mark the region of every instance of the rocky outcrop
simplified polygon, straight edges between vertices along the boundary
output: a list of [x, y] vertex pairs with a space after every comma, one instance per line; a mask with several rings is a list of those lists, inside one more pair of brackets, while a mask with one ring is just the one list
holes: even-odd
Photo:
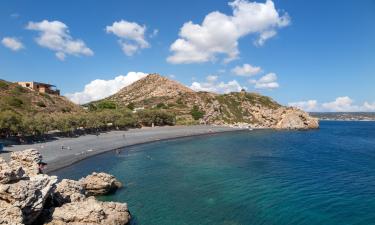
[[84, 225], [88, 224], [93, 225], [98, 225], [102, 224], [111, 225], [123, 225], [128, 223], [130, 219], [130, 215], [128, 209], [127, 204], [122, 203], [108, 202], [101, 202], [97, 201], [94, 197], [90, 197], [82, 201], [73, 202], [65, 204], [62, 206], [54, 209], [51, 220], [46, 224], [51, 225], [61, 225], [65, 224], [70, 225]]
[[101, 195], [107, 194], [117, 190], [117, 189], [122, 187], [122, 184], [113, 176], [109, 174], [105, 173], [95, 173], [95, 172], [82, 179], [81, 178], [80, 182], [82, 186], [86, 191], [86, 194], [90, 196]]
[[6, 184], [15, 181], [19, 180], [23, 177], [25, 173], [23, 169], [21, 167], [17, 167], [13, 168], [8, 165], [1, 157], [0, 160], [0, 184]]
[[277, 123], [274, 127], [274, 128], [279, 129], [314, 129], [319, 127], [319, 120], [310, 116], [305, 112], [295, 108], [289, 108], [281, 115]]
[[44, 208], [44, 204], [51, 193], [54, 186], [57, 182], [57, 177], [50, 177], [46, 175], [37, 175], [32, 177], [28, 180], [20, 180], [19, 182], [8, 184], [4, 184], [0, 186], [0, 196], [1, 200], [6, 202], [20, 209], [22, 213], [22, 221], [26, 224], [30, 224], [37, 218]]
[[58, 206], [60, 206], [66, 203], [80, 201], [86, 198], [85, 191], [80, 182], [74, 180], [64, 179], [61, 182], [56, 185], [56, 188], [53, 195], [54, 204]]
[[[38, 164], [42, 159], [40, 153], [35, 150], [30, 149], [22, 152], [13, 153], [9, 164], [0, 158], [0, 224], [18, 225], [25, 224], [53, 224], [60, 225], [64, 224], [81, 225], [89, 224], [94, 225], [106, 224], [111, 225], [126, 225], [130, 219], [130, 214], [127, 207], [127, 204], [111, 202], [101, 202], [87, 195], [97, 195], [103, 193], [108, 193], [117, 189], [122, 184], [111, 175], [104, 173], [94, 173], [79, 181], [64, 179], [57, 184], [57, 177], [43, 174], [38, 174]], [[84, 188], [89, 187], [89, 192]]]
[[0, 181], [0, 215], [2, 215], [0, 219], [0, 224], [31, 224], [40, 214], [43, 211], [45, 202], [52, 192], [57, 182], [57, 177], [38, 174], [38, 164], [42, 158], [38, 151], [29, 149], [22, 152], [13, 153], [9, 164], [2, 159], [0, 159]]
[[42, 156], [37, 150], [33, 149], [29, 149], [27, 150], [15, 152], [12, 152], [11, 156], [11, 160], [9, 164], [12, 168], [20, 168], [20, 167], [25, 171], [25, 175], [30, 177], [38, 174], [39, 172], [39, 167], [38, 162], [39, 164], [42, 160]]

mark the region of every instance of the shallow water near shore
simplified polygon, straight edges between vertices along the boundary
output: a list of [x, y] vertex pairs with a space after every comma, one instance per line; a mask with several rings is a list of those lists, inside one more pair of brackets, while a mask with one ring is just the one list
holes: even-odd
[[206, 225], [217, 224], [228, 225], [269, 224], [375, 224], [375, 122], [344, 122], [322, 121], [320, 130], [300, 131], [281, 131], [261, 130], [234, 132], [164, 141], [124, 148], [120, 153], [110, 152], [93, 157], [53, 173], [63, 178], [78, 179], [94, 171], [104, 171], [114, 175], [125, 184], [125, 188], [121, 189], [112, 195], [100, 197], [101, 200], [127, 202], [133, 217], [131, 224], [148, 225]]

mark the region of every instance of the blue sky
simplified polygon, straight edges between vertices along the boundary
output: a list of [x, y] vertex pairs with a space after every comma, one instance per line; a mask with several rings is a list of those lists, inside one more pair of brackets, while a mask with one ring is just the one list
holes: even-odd
[[[260, 1], [256, 4], [250, 1], [221, 1], [217, 0], [193, 1], [49, 1], [5, 0], [0, 2], [0, 78], [11, 81], [26, 80], [42, 81], [56, 84], [68, 97], [87, 96], [86, 100], [97, 98], [117, 90], [107, 90], [110, 83], [118, 88], [142, 76], [142, 73], [157, 73], [168, 76], [196, 89], [224, 92], [243, 88], [270, 96], [281, 103], [294, 105], [310, 111], [375, 111], [375, 0], [348, 1], [292, 1], [288, 0]], [[48, 32], [51, 27], [58, 27], [63, 43], [52, 43]], [[189, 45], [172, 45], [179, 39]], [[81, 46], [70, 49], [66, 45], [81, 43]], [[183, 26], [191, 20], [191, 26]], [[183, 27], [184, 34], [178, 34]], [[129, 72], [143, 72], [131, 74], [127, 76]], [[119, 74], [124, 76], [114, 80]], [[206, 17], [208, 23], [202, 24]], [[236, 8], [239, 13], [234, 15]], [[261, 36], [265, 37], [262, 44]]]

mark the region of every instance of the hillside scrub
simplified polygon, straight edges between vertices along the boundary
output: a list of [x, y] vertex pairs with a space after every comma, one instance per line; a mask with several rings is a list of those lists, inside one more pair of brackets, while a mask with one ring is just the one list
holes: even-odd
[[198, 106], [196, 105], [194, 105], [191, 111], [191, 114], [194, 119], [194, 120], [198, 120], [202, 118], [203, 118], [204, 114], [205, 114], [204, 111], [200, 110]]

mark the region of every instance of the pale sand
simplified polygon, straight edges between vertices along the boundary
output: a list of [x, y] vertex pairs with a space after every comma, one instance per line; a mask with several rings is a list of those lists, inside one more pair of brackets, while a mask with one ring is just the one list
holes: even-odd
[[0, 154], [5, 160], [9, 160], [10, 154], [11, 151], [19, 151], [32, 148], [40, 151], [43, 156], [43, 160], [48, 163], [47, 172], [59, 169], [72, 164], [88, 157], [112, 150], [134, 145], [156, 141], [169, 139], [224, 132], [244, 130], [239, 128], [233, 128], [221, 126], [212, 126], [199, 125], [195, 126], [181, 126], [161, 127], [134, 129], [130, 129], [126, 131], [113, 131], [102, 133], [98, 136], [94, 135], [86, 135], [75, 138], [59, 138], [55, 140], [43, 143], [39, 143], [24, 145], [18, 145], [7, 147], [3, 150], [8, 151]]

